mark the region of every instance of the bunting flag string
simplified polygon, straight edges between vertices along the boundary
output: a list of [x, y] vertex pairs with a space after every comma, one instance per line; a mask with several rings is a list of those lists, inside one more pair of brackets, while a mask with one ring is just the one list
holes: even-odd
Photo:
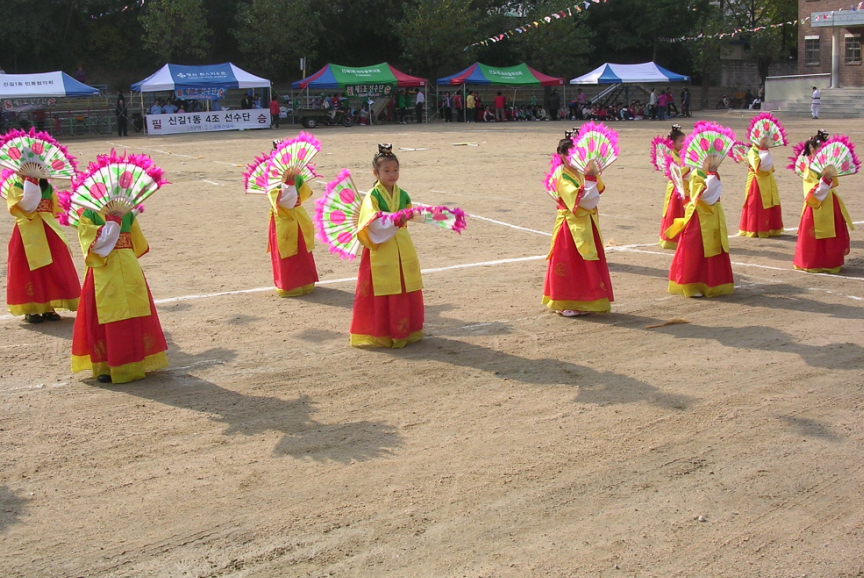
[[146, 0], [137, 0], [125, 6], [107, 10], [103, 12], [96, 14], [91, 14], [90, 17], [91, 20], [97, 20], [104, 17], [117, 13], [124, 12], [131, 9], [143, 6]]
[[607, 0], [587, 0], [566, 8], [562, 10], [513, 29], [471, 44], [463, 49], [465, 51], [478, 46], [487, 46], [491, 43], [495, 43], [503, 41], [514, 36], [553, 22], [570, 16], [571, 17], [586, 10], [593, 4], [605, 3]]
[[809, 16], [799, 20], [795, 20], [757, 27], [749, 29], [737, 28], [732, 31], [712, 34], [701, 34], [694, 36], [687, 36], [672, 38], [659, 38], [658, 40], [664, 42], [681, 42], [717, 38], [721, 39], [747, 33], [756, 33], [768, 29], [772, 29], [788, 25], [804, 24], [811, 19]]

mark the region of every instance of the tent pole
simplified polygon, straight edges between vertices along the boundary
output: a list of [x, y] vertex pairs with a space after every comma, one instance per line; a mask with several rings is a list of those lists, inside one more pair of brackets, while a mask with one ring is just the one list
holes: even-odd
[[467, 85], [463, 83], [463, 122], [467, 122]]

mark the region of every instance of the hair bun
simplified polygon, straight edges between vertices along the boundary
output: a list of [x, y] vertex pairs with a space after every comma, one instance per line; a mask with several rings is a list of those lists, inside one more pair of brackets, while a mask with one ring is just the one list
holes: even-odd
[[390, 157], [394, 156], [392, 149], [392, 143], [382, 143], [378, 145], [378, 152], [376, 156], [381, 157]]

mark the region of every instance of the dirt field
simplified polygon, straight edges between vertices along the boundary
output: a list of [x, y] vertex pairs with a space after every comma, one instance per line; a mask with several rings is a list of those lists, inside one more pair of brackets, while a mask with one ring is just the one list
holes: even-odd
[[[273, 289], [265, 238], [268, 205], [263, 197], [242, 194], [241, 166], [290, 130], [124, 139], [123, 144], [151, 154], [174, 184], [152, 197], [140, 222], [152, 249], [142, 260], [169, 343], [171, 368], [131, 384], [106, 387], [68, 369], [73, 317], [37, 327], [0, 315], [0, 574], [4, 577], [513, 577], [864, 577], [864, 460], [864, 226], [852, 234], [852, 251], [839, 277], [794, 272], [791, 265], [802, 192], [800, 180], [785, 168], [777, 172], [788, 235], [768, 241], [730, 237], [737, 292], [714, 300], [685, 299], [665, 293], [671, 254], [656, 245], [665, 182], [648, 164], [647, 144], [667, 123], [614, 123], [622, 138], [622, 157], [605, 175], [607, 190], [599, 207], [616, 299], [612, 315], [570, 321], [547, 312], [539, 302], [555, 209], [539, 183], [565, 122], [320, 129], [319, 171], [329, 178], [347, 166], [360, 186], [371, 187], [370, 160], [380, 140], [420, 150], [401, 152], [403, 187], [419, 202], [460, 206], [474, 217], [462, 236], [415, 224], [411, 230], [425, 273], [426, 339], [401, 351], [363, 351], [347, 346], [357, 263], [341, 262], [319, 244], [315, 252], [322, 283], [308, 298], [279, 299]], [[736, 234], [746, 170], [728, 160], [721, 169], [729, 233]], [[864, 122], [783, 119], [794, 143], [822, 128], [845, 132], [864, 148]], [[840, 189], [854, 221], [864, 221], [861, 175], [844, 179]], [[70, 151], [87, 161], [119, 141], [113, 139], [70, 141]], [[744, 138], [747, 117], [718, 115]], [[691, 322], [652, 330], [645, 326], [677, 318]], [[0, 237], [7, 239], [13, 220], [0, 217]], [[75, 263], [84, 268], [73, 229]], [[774, 157], [784, 167], [789, 148]]]

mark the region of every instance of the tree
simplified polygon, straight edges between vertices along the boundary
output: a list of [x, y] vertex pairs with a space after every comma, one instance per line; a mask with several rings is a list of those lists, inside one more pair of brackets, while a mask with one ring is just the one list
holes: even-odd
[[[589, 56], [592, 52], [595, 35], [586, 25], [584, 15], [573, 11], [573, 15], [554, 20], [549, 24], [516, 36], [511, 41], [515, 45], [517, 61], [529, 63], [533, 67], [547, 74], [555, 76], [568, 77], [587, 67]], [[554, 0], [542, 0], [534, 4], [526, 15], [528, 22], [547, 16], [561, 5]]]
[[207, 24], [206, 13], [201, 0], [152, 0], [139, 17], [139, 21], [144, 31], [144, 46], [163, 63], [178, 59], [184, 59], [201, 61], [207, 56], [212, 32]]
[[714, 34], [726, 31], [727, 21], [721, 8], [708, 0], [702, 0], [695, 8], [699, 20], [690, 35], [702, 35], [701, 38], [688, 42], [688, 47], [692, 56], [694, 68], [701, 78], [700, 108], [706, 108], [711, 75], [716, 71], [719, 66], [721, 53], [728, 40], [715, 38]]
[[237, 27], [231, 31], [238, 41], [238, 48], [245, 58], [245, 62], [250, 68], [257, 69], [275, 79], [290, 78], [299, 68], [299, 58], [304, 57], [314, 59], [317, 55], [316, 48], [318, 36], [323, 32], [320, 16], [315, 10], [315, 3], [311, 0], [254, 0], [250, 3], [239, 3], [236, 18]]
[[416, 68], [418, 73], [437, 78], [441, 73], [462, 67], [469, 62], [470, 56], [464, 48], [476, 39], [479, 14], [469, 3], [462, 0], [415, 0], [404, 6], [405, 14], [399, 21], [394, 21], [394, 26], [401, 41], [402, 55]]

